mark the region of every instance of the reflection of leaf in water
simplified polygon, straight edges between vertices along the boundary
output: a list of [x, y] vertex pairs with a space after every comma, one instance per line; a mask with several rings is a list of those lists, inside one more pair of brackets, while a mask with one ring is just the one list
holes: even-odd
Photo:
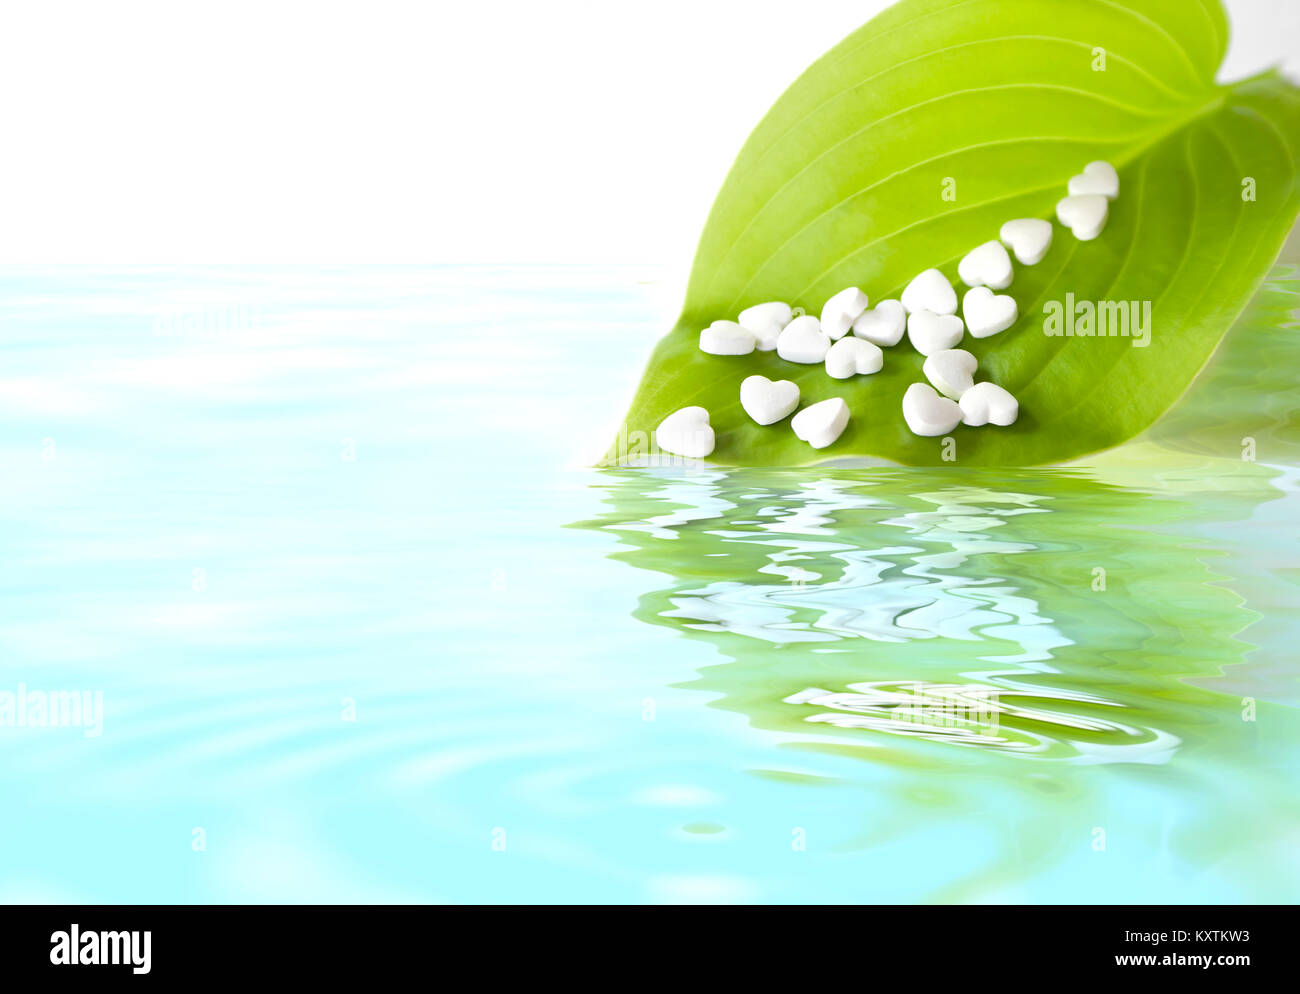
[[[1263, 503], [1279, 498], [1273, 468], [1237, 463], [1201, 489], [1186, 492], [1164, 485], [1145, 490], [1102, 482], [1083, 470], [1029, 471], [874, 469], [825, 471], [713, 470], [686, 472], [610, 470], [600, 476], [610, 511], [580, 526], [616, 534], [622, 547], [610, 556], [654, 573], [661, 588], [642, 594], [634, 615], [716, 647], [729, 661], [703, 669], [689, 687], [712, 695], [711, 706], [743, 714], [757, 727], [790, 734], [790, 748], [863, 759], [889, 776], [867, 775], [859, 826], [842, 847], [877, 850], [928, 831], [995, 830], [988, 861], [934, 886], [933, 900], [979, 899], [1058, 868], [1087, 818], [1137, 819], [1151, 852], [1176, 851], [1192, 868], [1236, 860], [1247, 874], [1276, 863], [1297, 821], [1294, 778], [1285, 768], [1296, 724], [1288, 712], [1260, 697], [1260, 726], [1242, 722], [1240, 697], [1207, 689], [1227, 669], [1239, 674], [1251, 645], [1238, 636], [1255, 618], [1217, 567], [1224, 554], [1196, 530], [1249, 519]], [[993, 735], [983, 719], [964, 729], [894, 719], [898, 692], [934, 699], [983, 691], [999, 703]], [[1243, 539], [1270, 544], [1276, 537], [1246, 532]], [[1105, 590], [1094, 590], [1095, 569], [1105, 569]], [[1294, 877], [1282, 873], [1265, 886], [1279, 888]], [[1145, 800], [1113, 800], [1136, 788]], [[1276, 888], [1243, 893], [1276, 897]]]
[[[1235, 489], [1188, 499], [1106, 485], [1080, 471], [999, 473], [954, 470], [710, 471], [678, 476], [623, 470], [606, 474], [614, 513], [590, 525], [614, 531], [635, 549], [614, 556], [676, 578], [666, 589], [644, 595], [636, 616], [710, 641], [736, 662], [707, 669], [695, 686], [725, 694], [716, 705], [748, 714], [759, 726], [807, 732], [811, 723], [845, 728], [856, 723], [812, 714], [785, 699], [814, 687], [838, 694], [860, 683], [979, 686], [998, 695], [1034, 695], [1037, 710], [1000, 712], [999, 726], [1013, 731], [1026, 756], [1156, 761], [1204, 722], [1212, 695], [1185, 684], [1182, 677], [1215, 674], [1241, 659], [1247, 645], [1235, 637], [1250, 619], [1193, 547], [1159, 527], [1189, 517], [1247, 515], [1257, 502], [1274, 495], [1266, 468], [1248, 466]], [[859, 726], [890, 732], [888, 723], [857, 722]], [[1006, 743], [999, 736], [971, 744]]]

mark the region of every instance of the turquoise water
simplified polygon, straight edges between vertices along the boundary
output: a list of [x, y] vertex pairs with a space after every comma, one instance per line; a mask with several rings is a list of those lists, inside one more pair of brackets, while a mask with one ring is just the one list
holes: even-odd
[[1218, 358], [1177, 409], [1143, 438], [1079, 466], [1025, 471], [843, 467], [773, 471], [591, 469], [664, 323], [646, 273], [631, 268], [11, 269], [0, 271], [0, 583], [0, 692], [75, 691], [103, 701], [97, 723], [0, 726], [0, 900], [93, 902], [394, 901], [1294, 901], [1300, 880], [1295, 659], [1300, 449], [1296, 275], [1280, 268]]

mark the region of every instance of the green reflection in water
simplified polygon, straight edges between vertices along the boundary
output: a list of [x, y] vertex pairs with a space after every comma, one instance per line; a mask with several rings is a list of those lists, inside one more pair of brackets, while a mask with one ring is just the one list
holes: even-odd
[[[1295, 788], [1294, 563], [1295, 466], [1299, 466], [1295, 271], [1276, 272], [1226, 346], [1176, 409], [1144, 436], [1085, 465], [1039, 470], [881, 468], [609, 470], [597, 482], [609, 510], [579, 526], [616, 534], [620, 547], [611, 556], [660, 575], [635, 607], [635, 617], [711, 644], [727, 661], [704, 668], [690, 686], [758, 727], [788, 734], [787, 749], [865, 759], [862, 804], [842, 846], [848, 850], [878, 847], [928, 824], [992, 827], [995, 854], [929, 890], [930, 900], [978, 899], [1012, 881], [1050, 872], [1089, 824], [1133, 823], [1152, 859], [1180, 859], [1192, 874], [1217, 865], [1237, 889], [1208, 885], [1188, 899], [1288, 899], [1300, 876], [1291, 857], [1300, 817]], [[827, 779], [774, 764], [755, 775], [814, 788]]]
[[[1255, 617], [1208, 563], [1215, 554], [1168, 525], [1241, 519], [1260, 501], [1275, 498], [1271, 470], [1245, 466], [1234, 487], [1190, 495], [1116, 487], [1076, 471], [1002, 473], [922, 470], [843, 470], [831, 472], [721, 471], [678, 477], [613, 471], [606, 486], [613, 512], [599, 523], [632, 548], [613, 557], [673, 577], [671, 583], [642, 597], [635, 616], [711, 642], [734, 662], [706, 670], [695, 687], [724, 694], [716, 705], [749, 714], [762, 727], [807, 731], [810, 724], [1017, 753], [1028, 758], [1157, 763], [1215, 721], [1217, 712], [1231, 713], [1230, 733], [1242, 733], [1238, 701], [1188, 683], [1188, 677], [1218, 677], [1251, 646], [1237, 636]], [[976, 714], [972, 720], [928, 725], [925, 715], [945, 711]]]

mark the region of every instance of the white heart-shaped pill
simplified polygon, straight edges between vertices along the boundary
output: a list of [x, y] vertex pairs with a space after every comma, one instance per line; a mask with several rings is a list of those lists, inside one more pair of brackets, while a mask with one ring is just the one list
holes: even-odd
[[997, 290], [1005, 289], [1011, 285], [1014, 273], [1010, 258], [1004, 246], [998, 241], [988, 241], [969, 252], [961, 261], [958, 269], [960, 278], [968, 287], [987, 286]]
[[1016, 301], [1011, 296], [1003, 294], [995, 294], [988, 287], [978, 287], [967, 291], [963, 298], [963, 314], [967, 328], [973, 337], [980, 339], [992, 336], [1012, 326], [1018, 318], [1018, 307]]
[[955, 347], [962, 339], [964, 328], [962, 319], [954, 315], [939, 315], [927, 310], [917, 310], [908, 317], [907, 330], [909, 339], [916, 351], [925, 356], [936, 352]]
[[1105, 227], [1107, 221], [1109, 200], [1104, 196], [1099, 194], [1070, 195], [1058, 202], [1056, 210], [1058, 219], [1065, 227], [1070, 228], [1078, 240], [1087, 241], [1095, 239]]
[[800, 391], [797, 385], [789, 380], [773, 381], [761, 375], [751, 375], [741, 382], [740, 402], [743, 409], [758, 425], [770, 425], [785, 418], [797, 408], [800, 397]]
[[1119, 178], [1116, 170], [1110, 163], [1103, 161], [1095, 161], [1088, 164], [1082, 173], [1071, 178], [1068, 184], [1069, 195], [1100, 195], [1112, 200], [1117, 198], [1119, 193]]
[[957, 400], [973, 386], [973, 377], [978, 367], [978, 361], [974, 355], [963, 349], [949, 349], [934, 353], [926, 358], [923, 364], [923, 373], [938, 392], [950, 399]]
[[959, 403], [963, 424], [977, 427], [990, 423], [1001, 426], [1006, 426], [1015, 422], [1018, 416], [1018, 400], [1005, 389], [991, 382], [981, 382], [974, 385], [962, 394]]
[[828, 351], [825, 359], [826, 371], [833, 378], [846, 379], [855, 375], [872, 374], [879, 371], [883, 365], [883, 352], [876, 344], [854, 337], [848, 337], [834, 343]]
[[891, 347], [898, 343], [906, 329], [907, 313], [900, 301], [892, 299], [880, 301], [874, 308], [863, 313], [853, 324], [853, 335], [882, 347]]
[[901, 303], [909, 314], [924, 310], [940, 315], [951, 315], [957, 311], [957, 294], [948, 280], [938, 269], [929, 269], [915, 276], [901, 295]]
[[777, 353], [780, 358], [789, 361], [804, 364], [822, 363], [831, 344], [829, 337], [821, 329], [817, 317], [806, 315], [794, 319], [779, 335], [777, 343]]
[[704, 458], [711, 454], [715, 445], [715, 433], [709, 422], [709, 412], [702, 407], [692, 406], [677, 410], [662, 420], [655, 432], [655, 440], [660, 450], [671, 454], [691, 458]]
[[699, 347], [701, 351], [716, 355], [742, 355], [752, 353], [756, 346], [755, 336], [735, 322], [725, 321], [716, 321], [707, 328], [701, 331], [699, 339]]
[[796, 436], [816, 449], [822, 449], [830, 445], [838, 439], [848, 424], [850, 413], [846, 402], [840, 398], [831, 398], [812, 405], [798, 412], [792, 420], [791, 425]]
[[945, 435], [952, 431], [961, 421], [962, 413], [958, 403], [940, 396], [929, 384], [915, 383], [909, 386], [903, 397], [902, 408], [904, 419], [909, 429], [916, 435], [930, 437]]
[[775, 349], [779, 333], [792, 321], [792, 310], [789, 304], [781, 302], [768, 302], [749, 307], [741, 312], [738, 317], [738, 323], [756, 337], [756, 347], [758, 351], [771, 351]]
[[869, 301], [867, 295], [857, 287], [849, 287], [832, 296], [823, 307], [820, 320], [822, 331], [833, 341], [837, 341], [846, 335], [857, 318], [867, 309]]
[[1050, 221], [1036, 218], [1025, 218], [1008, 221], [1000, 228], [1000, 240], [1014, 251], [1017, 261], [1025, 265], [1034, 265], [1041, 261], [1051, 246], [1053, 234], [1053, 229]]

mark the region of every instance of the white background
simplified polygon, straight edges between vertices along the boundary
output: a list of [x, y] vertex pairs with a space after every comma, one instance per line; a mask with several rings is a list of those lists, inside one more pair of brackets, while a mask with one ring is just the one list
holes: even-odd
[[[881, 0], [665, 0], [636, 4], [606, 0], [458, 0], [454, 3], [120, 2], [110, 3], [5, 3], [0, 19], [0, 262], [546, 261], [643, 263], [685, 270], [714, 193], [746, 135], [778, 95], [809, 63], [886, 4]], [[1300, 1], [1228, 0], [1235, 31], [1223, 77], [1236, 78], [1280, 62], [1299, 76]]]

